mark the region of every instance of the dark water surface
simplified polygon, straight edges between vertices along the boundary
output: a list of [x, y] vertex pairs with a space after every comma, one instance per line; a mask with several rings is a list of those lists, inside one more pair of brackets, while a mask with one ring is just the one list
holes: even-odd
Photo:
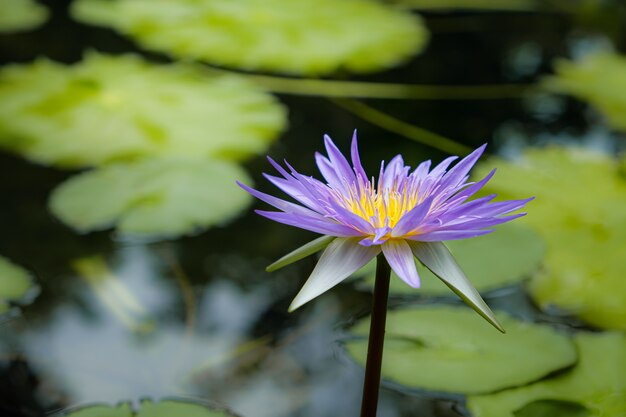
[[[338, 341], [345, 337], [345, 327], [369, 313], [370, 295], [346, 282], [290, 315], [286, 308], [314, 266], [314, 256], [270, 275], [264, 269], [268, 263], [313, 238], [310, 233], [274, 223], [248, 212], [228, 226], [211, 229], [195, 236], [164, 242], [123, 241], [109, 231], [78, 235], [55, 219], [46, 208], [49, 191], [73, 173], [30, 164], [18, 156], [2, 153], [0, 157], [0, 253], [33, 272], [41, 287], [38, 298], [20, 314], [3, 319], [0, 329], [0, 414], [8, 416], [39, 416], [79, 404], [167, 397], [180, 397], [214, 401], [229, 406], [245, 417], [321, 417], [358, 415], [363, 370], [349, 359]], [[382, 74], [350, 78], [354, 80], [420, 84], [467, 85], [510, 83], [531, 84], [550, 71], [552, 60], [598, 39], [612, 39], [617, 49], [626, 45], [611, 13], [583, 17], [573, 13], [538, 12], [494, 13], [425, 14], [432, 38], [427, 50], [408, 64]], [[583, 142], [589, 127], [582, 104], [568, 99], [529, 94], [523, 97], [487, 100], [367, 100], [368, 104], [406, 121], [473, 147], [489, 141], [489, 152], [514, 153], [524, 143], [544, 142], [562, 134]], [[268, 152], [277, 159], [285, 158], [301, 172], [317, 176], [312, 153], [322, 147], [322, 134], [329, 133], [341, 149], [347, 149], [353, 128], [358, 128], [364, 166], [373, 173], [380, 162], [401, 153], [411, 166], [425, 159], [441, 160], [446, 154], [384, 130], [354, 116], [325, 98], [281, 95], [280, 100], [289, 108], [289, 128]], [[133, 44], [108, 30], [84, 26], [68, 19], [64, 2], [48, 2], [54, 9], [53, 19], [41, 29], [21, 34], [0, 35], [0, 60], [5, 63], [28, 62], [39, 55], [70, 63], [79, 59], [86, 47], [109, 53], [137, 51]], [[400, 391], [388, 386], [382, 392], [380, 417], [465, 416], [459, 397]], [[518, 287], [494, 294], [491, 304], [523, 317], [535, 317], [539, 313]], [[85, 257], [110, 271], [112, 281], [98, 293], [73, 261]], [[275, 192], [260, 174], [271, 170], [263, 157], [246, 161], [246, 167], [262, 191]], [[392, 306], [406, 301], [391, 300]], [[161, 61], [161, 56], [146, 54]]]

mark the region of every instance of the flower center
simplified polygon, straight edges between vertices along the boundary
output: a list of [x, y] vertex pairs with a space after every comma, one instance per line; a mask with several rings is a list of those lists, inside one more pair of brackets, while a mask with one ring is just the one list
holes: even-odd
[[372, 224], [375, 228], [379, 228], [387, 226], [393, 228], [403, 215], [415, 207], [418, 203], [418, 192], [399, 192], [396, 186], [376, 190], [369, 181], [365, 186], [358, 190], [356, 188], [350, 189], [350, 196], [344, 196], [344, 207], [365, 220]]

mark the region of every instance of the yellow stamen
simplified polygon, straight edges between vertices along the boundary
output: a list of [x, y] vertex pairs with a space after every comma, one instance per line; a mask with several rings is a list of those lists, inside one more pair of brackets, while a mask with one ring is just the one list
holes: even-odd
[[376, 190], [370, 184], [361, 190], [352, 189], [349, 196], [343, 196], [344, 202], [344, 207], [365, 220], [371, 223], [374, 227], [378, 228], [386, 226], [394, 227], [401, 217], [417, 205], [419, 201], [418, 197], [418, 193], [402, 193], [398, 192], [395, 186], [390, 189]]

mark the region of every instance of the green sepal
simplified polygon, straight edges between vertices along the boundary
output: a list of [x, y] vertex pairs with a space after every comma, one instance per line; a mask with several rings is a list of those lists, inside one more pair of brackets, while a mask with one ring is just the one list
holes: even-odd
[[432, 272], [440, 279], [467, 304], [492, 325], [501, 332], [505, 334], [505, 331], [496, 318], [494, 314], [465, 275], [446, 246], [440, 242], [426, 242], [408, 241], [415, 256]]
[[332, 236], [324, 235], [304, 245], [282, 257], [265, 268], [267, 272], [272, 272], [315, 253], [327, 247], [336, 237]]

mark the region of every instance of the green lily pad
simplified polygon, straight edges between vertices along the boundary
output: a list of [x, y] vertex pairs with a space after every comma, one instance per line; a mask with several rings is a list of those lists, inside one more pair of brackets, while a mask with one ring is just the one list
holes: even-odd
[[10, 302], [21, 302], [34, 287], [31, 275], [21, 267], [16, 265], [7, 259], [0, 256], [0, 314], [6, 313], [10, 308]]
[[484, 163], [478, 168], [476, 175], [480, 177], [497, 165], [498, 172], [488, 185], [484, 193], [496, 192], [503, 198], [514, 198], [523, 195], [533, 195], [537, 197], [528, 207], [529, 215], [518, 221], [532, 227], [546, 242], [546, 257], [541, 272], [533, 276], [529, 283], [529, 289], [536, 302], [543, 308], [555, 306], [592, 324], [600, 327], [626, 330], [626, 282], [623, 278], [626, 264], [626, 184], [616, 160], [608, 156], [577, 148], [552, 147], [528, 150], [517, 163], [494, 160]]
[[286, 110], [270, 95], [256, 89], [237, 76], [208, 75], [183, 64], [155, 65], [133, 55], [114, 57], [92, 53], [87, 54], [82, 62], [69, 66], [42, 59], [27, 65], [10, 65], [0, 70], [0, 147], [14, 151], [36, 162], [66, 168], [94, 166], [113, 161], [159, 156], [196, 158], [217, 157], [236, 158], [263, 153], [286, 124]]
[[[531, 385], [488, 395], [472, 396], [468, 397], [468, 406], [475, 417], [519, 417], [520, 411], [536, 400], [559, 400], [578, 404], [586, 409], [589, 417], [614, 417], [626, 415], [626, 335], [616, 332], [608, 333], [579, 333], [574, 338], [579, 354], [579, 363], [570, 370]], [[567, 416], [576, 416], [576, 414], [568, 414]]]
[[134, 39], [146, 48], [167, 53], [179, 58], [190, 58], [225, 66], [250, 70], [264, 70], [284, 73], [317, 75], [330, 73], [343, 69], [354, 72], [368, 72], [382, 70], [404, 61], [421, 50], [427, 41], [428, 33], [419, 17], [369, 0], [289, 0], [242, 0], [235, 2], [225, 2], [221, 0], [76, 0], [72, 6], [72, 16], [83, 22], [110, 27]]
[[56, 416], [71, 417], [171, 417], [175, 416], [194, 417], [233, 417], [234, 415], [221, 409], [217, 409], [196, 403], [173, 400], [164, 400], [155, 403], [149, 400], [142, 400], [140, 410], [134, 413], [129, 403], [122, 403], [116, 406], [96, 405], [82, 407], [75, 411], [62, 413]]
[[[483, 292], [489, 291], [518, 282], [529, 277], [538, 270], [545, 253], [544, 242], [532, 229], [527, 226], [512, 223], [499, 226], [490, 234], [470, 239], [446, 242], [446, 244], [465, 273], [478, 291]], [[394, 277], [390, 283], [390, 293], [396, 295], [411, 295], [440, 296], [452, 294], [449, 288], [418, 261], [417, 267], [421, 280], [421, 287], [417, 290], [408, 286], [393, 273]], [[367, 276], [365, 283], [369, 288], [373, 288], [375, 277], [375, 261], [357, 273]]]
[[549, 89], [559, 92], [572, 95], [582, 100], [588, 101], [602, 112], [606, 117], [609, 124], [616, 129], [626, 132], [626, 119], [624, 115], [626, 111], [626, 56], [604, 52], [590, 55], [577, 62], [560, 60], [555, 63], [556, 75], [547, 79], [545, 84]]
[[[504, 336], [496, 331], [470, 309], [441, 306], [432, 306], [390, 312], [387, 319], [385, 350], [382, 373], [383, 377], [407, 387], [468, 394], [475, 393], [484, 393], [529, 383], [560, 369], [570, 366], [576, 361], [576, 351], [568, 338], [547, 326], [518, 321], [502, 313], [496, 315], [507, 332]], [[352, 357], [360, 364], [365, 364], [367, 340], [355, 340], [347, 342], [347, 348]], [[354, 326], [353, 333], [357, 335], [367, 335], [369, 327], [369, 320], [365, 320]]]
[[251, 180], [243, 169], [233, 163], [213, 160], [165, 159], [152, 159], [133, 163], [115, 164], [81, 174], [69, 179], [53, 191], [50, 200], [50, 208], [57, 217], [81, 233], [115, 227], [119, 233], [154, 237], [169, 237], [196, 232], [210, 226], [223, 224], [240, 214], [249, 204], [250, 196], [234, 185], [237, 179], [250, 184]]
[[33, 0], [2, 0], [0, 3], [0, 32], [15, 32], [33, 29], [41, 25], [47, 20], [49, 13], [47, 8]]

